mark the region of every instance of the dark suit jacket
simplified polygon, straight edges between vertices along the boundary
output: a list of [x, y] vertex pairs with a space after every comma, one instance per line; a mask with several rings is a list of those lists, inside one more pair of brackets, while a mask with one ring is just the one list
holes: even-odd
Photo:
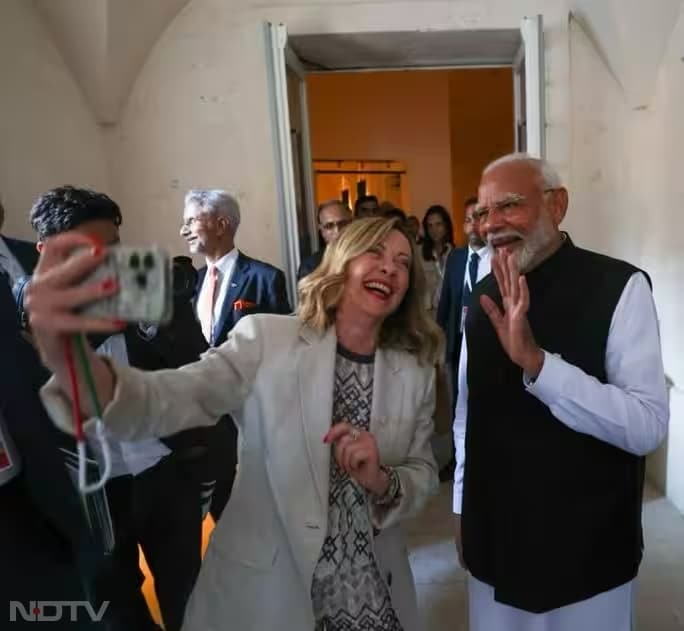
[[[182, 304], [175, 304], [173, 317], [170, 323], [158, 329], [154, 335], [149, 337], [144, 336], [136, 325], [128, 327], [124, 333], [130, 366], [149, 371], [180, 367], [198, 360], [201, 354], [208, 349], [208, 345], [202, 333], [199, 323], [195, 317], [192, 305], [189, 300]], [[174, 453], [178, 457], [184, 460], [195, 460], [207, 451], [211, 434], [211, 428], [198, 427], [186, 430], [161, 439]], [[198, 474], [201, 479], [203, 465], [198, 462]]]
[[36, 249], [36, 245], [32, 242], [14, 239], [1, 235], [8, 248], [23, 267], [26, 274], [31, 275], [38, 261], [39, 255]]
[[462, 313], [462, 298], [465, 273], [468, 256], [468, 248], [453, 249], [447, 260], [442, 290], [437, 312], [437, 321], [444, 331], [446, 338], [446, 358], [447, 364], [455, 368], [458, 364], [460, 354], [461, 342], [460, 322]]
[[[215, 324], [210, 346], [217, 346], [225, 342], [229, 333], [242, 316], [254, 313], [264, 313], [287, 314], [292, 311], [287, 297], [285, 277], [282, 271], [264, 262], [253, 259], [239, 252], [219, 319]], [[207, 270], [206, 266], [199, 269], [197, 299]], [[239, 301], [246, 303], [242, 306]]]
[[[8, 283], [0, 278], [0, 407], [10, 435], [16, 445], [22, 461], [22, 471], [18, 480], [19, 500], [11, 510], [0, 505], [0, 550], [8, 564], [12, 563], [6, 555], [21, 557], [22, 571], [10, 573], [11, 583], [4, 582], [0, 575], [0, 597], [10, 593], [33, 599], [39, 598], [56, 599], [61, 597], [84, 599], [83, 584], [88, 585], [105, 561], [103, 551], [91, 536], [77, 491], [70, 478], [58, 447], [63, 446], [74, 451], [74, 441], [56, 429], [43, 407], [37, 392], [48, 376], [32, 346], [21, 335], [14, 303]], [[2, 546], [12, 546], [10, 551]]]
[[[124, 332], [128, 357], [130, 365], [140, 369], [150, 371], [180, 367], [198, 360], [201, 354], [208, 349], [208, 345], [202, 333], [201, 328], [194, 314], [193, 306], [189, 300], [181, 304], [175, 303], [173, 317], [170, 323], [156, 330], [153, 335], [145, 336], [135, 324], [128, 327]], [[198, 450], [205, 450], [209, 434], [207, 428], [193, 428], [162, 439], [165, 444], [182, 458], [193, 455], [199, 455]], [[19, 320], [26, 321], [23, 305], [26, 290], [30, 281], [30, 276], [25, 276], [16, 282], [13, 289]], [[91, 346], [96, 349], [107, 339], [107, 335], [88, 336]]]
[[301, 263], [297, 275], [297, 279], [298, 281], [312, 272], [320, 265], [325, 252], [325, 248], [321, 248], [321, 249], [307, 257]]

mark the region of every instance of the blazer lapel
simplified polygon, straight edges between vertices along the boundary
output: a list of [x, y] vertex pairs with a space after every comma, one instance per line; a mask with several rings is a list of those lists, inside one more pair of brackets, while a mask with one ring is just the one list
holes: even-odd
[[301, 403], [303, 428], [311, 471], [317, 493], [320, 501], [322, 514], [327, 515], [331, 450], [330, 446], [323, 443], [323, 439], [331, 427], [333, 406], [334, 377], [336, 354], [336, 336], [333, 326], [322, 336], [305, 325], [299, 334], [307, 344], [299, 357], [297, 370]]
[[250, 266], [248, 259], [239, 252], [229, 283], [219, 320], [215, 323], [212, 335], [212, 345], [216, 345], [217, 340], [223, 341], [225, 329], [230, 330], [235, 324], [234, 303], [239, 298], [248, 279], [248, 273]]
[[403, 376], [398, 358], [398, 354], [391, 350], [383, 349], [377, 349], [375, 360], [372, 406], [371, 410], [370, 429], [376, 439], [381, 456], [391, 451], [395, 435], [391, 428], [398, 426], [396, 422], [401, 419], [404, 390]]
[[207, 272], [207, 267], [205, 266], [198, 270], [197, 282], [194, 295], [192, 299], [192, 302], [195, 313], [197, 314], [197, 305], [202, 286]]

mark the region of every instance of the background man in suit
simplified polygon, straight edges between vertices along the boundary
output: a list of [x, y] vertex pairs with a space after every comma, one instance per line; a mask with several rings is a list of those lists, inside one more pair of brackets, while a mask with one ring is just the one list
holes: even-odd
[[[482, 237], [476, 211], [478, 198], [472, 197], [466, 200], [465, 205], [464, 231], [468, 241], [467, 247], [454, 249], [447, 260], [442, 291], [437, 312], [437, 321], [446, 334], [446, 364], [451, 374], [453, 408], [458, 398], [458, 370], [463, 328], [473, 287], [491, 271], [491, 253]], [[451, 441], [452, 457], [449, 462], [440, 472], [440, 480], [445, 481], [453, 479], [455, 464], [453, 440]]]
[[[201, 528], [202, 518], [197, 468], [206, 469], [207, 465], [200, 460], [208, 455], [205, 433], [177, 434], [163, 441], [155, 438], [129, 442], [109, 441], [112, 454], [112, 476], [106, 486], [116, 542], [111, 558], [123, 579], [106, 587], [120, 599], [128, 598], [132, 626], [137, 629], [156, 629], [140, 590], [143, 580], [139, 565], [138, 543], [142, 548], [153, 576], [165, 629], [175, 631], [180, 629], [187, 600], [194, 586], [201, 563]], [[160, 328], [132, 324], [121, 333], [101, 339], [90, 339], [91, 344], [100, 353], [111, 357], [122, 363], [149, 370], [178, 367], [196, 360], [207, 347], [193, 313], [190, 293], [175, 295], [173, 319], [170, 324]], [[122, 216], [118, 205], [106, 195], [86, 189], [64, 186], [49, 191], [36, 201], [31, 211], [31, 222], [38, 235], [38, 247], [42, 248], [45, 239], [67, 230], [80, 231], [107, 245], [117, 245]]]
[[[224, 190], [194, 189], [186, 194], [181, 236], [187, 241], [191, 253], [205, 255], [206, 266], [199, 270], [196, 310], [205, 338], [211, 346], [218, 346], [225, 342], [229, 333], [242, 316], [254, 313], [288, 314], [291, 310], [286, 293], [285, 277], [282, 271], [264, 262], [248, 257], [235, 247], [235, 236], [240, 223], [240, 207], [236, 198]], [[215, 521], [219, 519], [230, 496], [237, 463], [237, 431], [231, 417], [224, 417], [215, 427], [210, 451], [211, 467], [216, 476], [216, 484], [211, 502], [211, 513]]]
[[297, 276], [298, 280], [309, 274], [317, 268], [321, 261], [325, 252], [326, 246], [335, 242], [341, 233], [342, 229], [346, 227], [352, 220], [352, 215], [351, 211], [346, 204], [339, 200], [330, 200], [319, 205], [318, 210], [318, 220], [320, 233], [324, 243], [323, 247], [302, 261]]
[[[35, 266], [38, 260], [38, 253], [34, 243], [10, 238], [5, 236], [0, 233], [0, 272], [4, 271], [8, 278], [11, 286], [22, 277], [32, 273]], [[4, 223], [5, 209], [0, 201], [0, 232]]]

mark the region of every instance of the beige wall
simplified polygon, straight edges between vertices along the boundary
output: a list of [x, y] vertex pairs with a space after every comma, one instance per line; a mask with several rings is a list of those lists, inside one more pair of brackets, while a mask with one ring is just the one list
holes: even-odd
[[572, 197], [567, 226], [580, 244], [626, 259], [647, 271], [651, 276], [660, 320], [665, 368], [677, 387], [671, 391], [671, 420], [668, 441], [649, 461], [649, 477], [663, 488], [678, 507], [684, 512], [684, 358], [684, 297], [681, 290], [684, 273], [684, 179], [681, 175], [681, 147], [684, 142], [684, 121], [681, 114], [684, 95], [680, 43], [684, 37], [684, 18], [680, 17], [668, 51], [658, 74], [657, 91], [646, 110], [634, 110], [627, 106], [625, 95], [584, 33], [576, 25], [571, 28], [573, 137], [572, 170], [570, 181]]
[[3, 233], [30, 239], [34, 235], [28, 223], [28, 210], [38, 194], [54, 186], [69, 183], [94, 187], [103, 190], [108, 190], [106, 159], [101, 133], [79, 89], [47, 32], [28, 2], [21, 0], [3, 0], [0, 9], [0, 195], [7, 212]]

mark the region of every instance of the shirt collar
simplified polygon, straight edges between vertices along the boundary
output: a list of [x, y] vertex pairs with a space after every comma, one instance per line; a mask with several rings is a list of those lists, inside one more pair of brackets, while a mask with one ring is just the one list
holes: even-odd
[[[231, 251], [224, 255], [216, 261], [212, 264], [219, 270], [218, 271], [223, 275], [227, 274], [232, 268], [237, 260], [239, 253], [236, 247], [231, 250]], [[206, 261], [208, 268], [212, 265], [209, 261]]]
[[492, 252], [490, 246], [486, 244], [482, 249], [475, 251], [469, 244], [468, 249], [468, 259], [470, 259], [472, 255], [476, 253], [481, 261], [482, 260], [490, 258]]

